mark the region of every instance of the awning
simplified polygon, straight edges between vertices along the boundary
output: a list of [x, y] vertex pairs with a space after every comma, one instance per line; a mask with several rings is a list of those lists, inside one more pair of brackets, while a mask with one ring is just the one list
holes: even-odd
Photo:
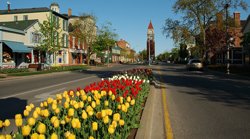
[[20, 53], [30, 53], [31, 51], [32, 50], [23, 44], [25, 43], [10, 41], [3, 41], [8, 47], [12, 49], [13, 52]]

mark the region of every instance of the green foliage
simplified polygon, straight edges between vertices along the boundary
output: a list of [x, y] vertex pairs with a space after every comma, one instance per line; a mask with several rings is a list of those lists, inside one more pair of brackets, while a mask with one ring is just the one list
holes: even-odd
[[59, 26], [58, 21], [54, 20], [57, 18], [52, 18], [54, 17], [50, 15], [50, 16], [46, 18], [48, 19], [42, 22], [44, 23], [39, 23], [39, 25], [40, 29], [37, 32], [41, 33], [42, 41], [37, 45], [36, 49], [43, 51], [45, 51], [51, 54], [59, 50], [62, 46], [62, 39], [59, 35], [61, 31], [60, 28], [60, 24]]
[[184, 59], [188, 57], [188, 53], [187, 46], [186, 44], [180, 44], [180, 48], [179, 53], [180, 58]]
[[28, 68], [19, 68], [21, 69], [15, 68], [9, 68], [5, 69], [0, 69], [0, 73], [6, 74], [11, 73], [17, 73], [24, 72], [28, 72]]
[[147, 51], [145, 49], [141, 51], [139, 51], [139, 58], [142, 62], [142, 60], [147, 60]]

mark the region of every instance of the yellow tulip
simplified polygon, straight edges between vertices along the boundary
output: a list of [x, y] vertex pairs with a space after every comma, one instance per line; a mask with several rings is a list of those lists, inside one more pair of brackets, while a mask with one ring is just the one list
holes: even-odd
[[127, 103], [126, 101], [125, 105], [128, 109], [130, 105], [128, 102]]
[[131, 101], [131, 97], [129, 95], [126, 100], [128, 101], [126, 102], [130, 102]]
[[5, 139], [12, 139], [12, 136], [8, 134], [6, 136], [5, 134]]
[[22, 119], [22, 115], [20, 114], [16, 114], [15, 117], [15, 119]]
[[54, 127], [57, 128], [58, 128], [60, 124], [58, 119], [56, 119], [53, 124]]
[[82, 117], [84, 120], [87, 119], [87, 114], [85, 110], [83, 110], [82, 113]]
[[123, 97], [119, 97], [121, 98], [119, 99], [121, 104], [123, 103]]
[[65, 109], [69, 108], [69, 103], [66, 101], [64, 104], [64, 108], [67, 108]]
[[0, 120], [0, 128], [4, 127], [3, 126], [3, 121]]
[[125, 124], [124, 120], [120, 119], [122, 120], [119, 120], [119, 125], [122, 126]]
[[84, 90], [80, 90], [80, 93], [81, 95], [85, 95], [85, 91]]
[[5, 139], [5, 136], [4, 135], [0, 135], [0, 139]]
[[101, 112], [101, 116], [102, 118], [106, 116], [107, 115], [106, 110], [102, 110]]
[[40, 105], [41, 108], [45, 107], [44, 106], [43, 102], [41, 102]]
[[46, 139], [45, 135], [44, 134], [40, 134], [39, 136], [38, 134], [38, 139]]
[[42, 123], [39, 123], [38, 127], [37, 128], [38, 133], [43, 134], [46, 132], [46, 125]]
[[113, 134], [115, 130], [115, 129], [111, 124], [108, 129], [108, 132], [111, 134]]
[[69, 123], [71, 119], [69, 118], [71, 117], [66, 116], [65, 119], [66, 123]]
[[74, 92], [72, 91], [70, 91], [69, 94], [70, 96], [74, 96]]
[[133, 98], [130, 103], [130, 105], [134, 106], [133, 105], [135, 104], [135, 100]]
[[23, 126], [22, 129], [22, 135], [24, 136], [28, 136], [30, 133], [31, 129], [29, 125], [25, 125], [27, 126]]
[[89, 139], [96, 139], [92, 136], [90, 136]]
[[56, 133], [52, 133], [51, 137], [49, 138], [52, 139], [58, 139], [58, 137]]
[[87, 94], [86, 96], [85, 94], [81, 96], [81, 98], [83, 101], [87, 100]]
[[53, 124], [56, 119], [59, 119], [55, 116], [53, 116], [50, 120], [52, 124]]
[[108, 92], [109, 97], [110, 96], [113, 94], [111, 90]]
[[109, 118], [110, 117], [106, 116], [103, 118], [103, 121], [106, 125], [109, 121]]
[[7, 127], [10, 125], [10, 121], [7, 119], [6, 119], [3, 124], [6, 128]]
[[66, 138], [69, 139], [75, 139], [77, 137], [73, 134], [71, 134]]
[[70, 117], [74, 116], [74, 109], [72, 108], [71, 107], [68, 111], [68, 116]]
[[55, 111], [56, 114], [59, 114], [60, 113], [60, 109], [58, 108], [56, 108]]
[[27, 116], [25, 117], [29, 116], [29, 111], [28, 110], [24, 110], [23, 114], [25, 115], [23, 116]]
[[96, 106], [95, 100], [94, 102], [93, 100], [91, 104], [92, 108], [95, 108]]
[[56, 94], [56, 96], [57, 100], [61, 100], [62, 99], [62, 95], [60, 94]]
[[66, 123], [65, 120], [61, 120], [60, 124], [61, 123], [63, 125], [67, 124]]
[[44, 109], [43, 111], [43, 115], [44, 117], [48, 117], [50, 114], [48, 110], [49, 109]]
[[79, 104], [77, 103], [75, 103], [74, 106], [75, 109], [78, 109], [79, 108]]
[[43, 106], [46, 107], [48, 106], [48, 104], [45, 100], [45, 102], [43, 102]]
[[64, 97], [68, 96], [68, 92], [66, 91], [64, 91], [63, 96]]
[[26, 106], [26, 110], [30, 112], [32, 110], [31, 106]]
[[105, 100], [104, 105], [107, 106], [109, 105], [109, 101]]
[[83, 108], [84, 106], [83, 100], [82, 102], [81, 100], [78, 104], [80, 108]]
[[78, 90], [76, 93], [76, 96], [80, 97], [78, 96], [80, 96], [80, 92]]
[[119, 109], [121, 109], [121, 105], [119, 104], [117, 107], [117, 109], [121, 110]]
[[35, 112], [36, 110], [37, 114], [40, 114], [41, 110], [41, 108], [40, 107], [36, 107]]
[[113, 116], [113, 120], [115, 121], [119, 121], [120, 119], [120, 114], [119, 113], [115, 113]]
[[81, 124], [79, 120], [80, 119], [75, 118], [73, 118], [71, 122], [72, 127], [74, 128], [78, 128], [78, 130], [81, 126]]
[[32, 109], [35, 107], [33, 103], [32, 103], [29, 105], [31, 108]]
[[53, 102], [53, 98], [50, 97], [47, 99], [47, 103], [50, 104]]
[[98, 98], [96, 101], [96, 105], [100, 105], [100, 100]]
[[127, 108], [126, 105], [122, 104], [121, 108], [123, 112], [127, 112]]
[[57, 108], [57, 104], [52, 104], [52, 110], [55, 110]]
[[117, 122], [116, 121], [112, 121], [112, 123], [111, 123], [114, 128], [118, 127], [117, 126]]
[[32, 126], [35, 125], [35, 121], [36, 122], [34, 118], [30, 117], [28, 120], [28, 125]]
[[98, 123], [97, 122], [93, 122], [92, 125], [92, 130], [95, 131], [98, 129]]
[[93, 111], [89, 111], [88, 114], [90, 116], [91, 116], [95, 113]]
[[88, 96], [88, 102], [91, 102], [92, 98], [91, 100], [91, 96]]
[[106, 110], [108, 115], [111, 116], [112, 114], [112, 110], [110, 109], [108, 109]]
[[112, 95], [111, 98], [113, 100], [115, 100], [115, 95]]
[[17, 118], [16, 120], [15, 118], [15, 123], [17, 127], [23, 126], [22, 125], [23, 120], [21, 118]]
[[93, 111], [93, 108], [91, 106], [87, 106], [86, 110], [87, 112], [92, 111]]
[[68, 131], [64, 133], [64, 136], [67, 138], [71, 133]]
[[33, 114], [33, 118], [36, 118], [34, 119], [38, 118], [38, 114], [37, 111], [34, 111]]
[[32, 134], [30, 139], [38, 139], [38, 136], [40, 136], [36, 133], [34, 133]]

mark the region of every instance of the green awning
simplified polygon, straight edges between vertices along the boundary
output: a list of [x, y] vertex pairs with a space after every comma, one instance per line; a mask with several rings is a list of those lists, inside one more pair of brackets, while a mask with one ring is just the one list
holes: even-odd
[[32, 50], [23, 44], [25, 43], [10, 41], [3, 41], [8, 47], [12, 49], [13, 52], [20, 53], [30, 53], [31, 51]]

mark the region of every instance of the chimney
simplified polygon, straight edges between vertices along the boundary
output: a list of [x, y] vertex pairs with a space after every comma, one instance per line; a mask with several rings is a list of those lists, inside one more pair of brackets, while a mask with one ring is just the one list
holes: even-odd
[[235, 27], [240, 27], [241, 26], [240, 21], [240, 12], [234, 12], [234, 19]]
[[222, 29], [223, 25], [223, 17], [221, 12], [217, 13], [216, 16], [217, 20], [216, 18], [217, 22], [216, 20], [217, 23], [217, 27], [220, 29]]
[[8, 14], [10, 11], [10, 4], [11, 4], [8, 0], [7, 2], [8, 10]]
[[70, 7], [68, 10], [68, 17], [72, 16], [72, 9]]

